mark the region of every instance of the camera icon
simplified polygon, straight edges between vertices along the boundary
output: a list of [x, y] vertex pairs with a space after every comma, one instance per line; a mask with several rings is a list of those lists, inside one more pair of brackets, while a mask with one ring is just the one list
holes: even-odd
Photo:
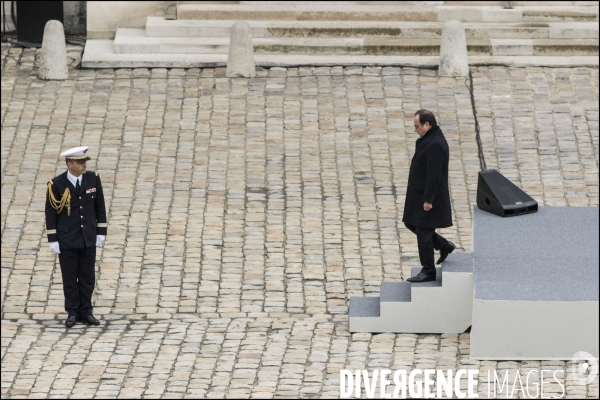
[[598, 364], [598, 360], [591, 354], [583, 351], [579, 351], [573, 355], [572, 361], [572, 365], [570, 368], [570, 375], [576, 384], [584, 385], [592, 383], [598, 374], [599, 369]]

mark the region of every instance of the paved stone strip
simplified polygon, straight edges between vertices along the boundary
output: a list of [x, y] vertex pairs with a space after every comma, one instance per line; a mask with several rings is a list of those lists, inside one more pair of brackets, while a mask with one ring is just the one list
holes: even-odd
[[[469, 335], [353, 334], [348, 333], [347, 302], [351, 296], [378, 296], [380, 281], [403, 281], [418, 263], [416, 240], [401, 222], [408, 170], [415, 143], [411, 115], [419, 108], [429, 108], [438, 118], [451, 147], [450, 186], [455, 225], [442, 232], [463, 251], [472, 251], [471, 206], [475, 201], [479, 164], [467, 78], [438, 78], [435, 70], [389, 67], [310, 67], [260, 70], [253, 79], [225, 78], [225, 69], [70, 70], [70, 80], [59, 82], [37, 80], [34, 50], [2, 46], [1, 228], [2, 232], [2, 397], [53, 397], [152, 398], [165, 397], [339, 397], [339, 369], [479, 368], [479, 397], [487, 397], [487, 371], [523, 376], [533, 369], [569, 370], [571, 363], [530, 361], [498, 362], [469, 360]], [[476, 105], [486, 163], [514, 181], [542, 205], [598, 206], [598, 69], [472, 67]], [[46, 246], [43, 206], [47, 180], [64, 169], [59, 150], [82, 143], [91, 147], [90, 169], [100, 171], [109, 212], [110, 235], [98, 253], [95, 312], [105, 323], [99, 327], [64, 328], [62, 283], [57, 259]], [[567, 371], [560, 379], [570, 397], [598, 397], [598, 378], [586, 386], [577, 385]], [[556, 384], [544, 387], [559, 396], [562, 388]]]

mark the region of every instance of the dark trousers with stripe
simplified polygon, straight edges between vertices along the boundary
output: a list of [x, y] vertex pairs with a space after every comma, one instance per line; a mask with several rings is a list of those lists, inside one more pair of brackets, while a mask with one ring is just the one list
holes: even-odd
[[418, 246], [420, 261], [423, 267], [421, 272], [425, 273], [429, 275], [436, 274], [434, 258], [434, 249], [439, 250], [444, 247], [448, 246], [448, 241], [443, 237], [435, 232], [435, 229], [421, 228], [405, 223], [405, 226], [411, 231], [416, 234]]
[[64, 295], [65, 299], [65, 310], [70, 314], [74, 314], [80, 317], [84, 317], [91, 314], [93, 308], [91, 299], [95, 283], [95, 268], [96, 246], [77, 249], [61, 249], [59, 256], [60, 265], [62, 274]]

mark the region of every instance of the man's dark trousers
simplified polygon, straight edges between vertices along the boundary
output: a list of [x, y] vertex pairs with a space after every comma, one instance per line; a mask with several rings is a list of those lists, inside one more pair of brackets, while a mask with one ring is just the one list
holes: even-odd
[[435, 232], [435, 229], [421, 228], [415, 226], [407, 223], [404, 225], [411, 231], [416, 234], [418, 246], [420, 261], [423, 268], [421, 272], [425, 273], [429, 275], [436, 274], [434, 259], [434, 249], [439, 250], [449, 245], [448, 241], [443, 237]]
[[92, 303], [91, 299], [95, 283], [95, 269], [96, 247], [92, 246], [75, 249], [61, 249], [59, 256], [63, 282], [63, 287], [65, 299], [65, 310], [70, 314], [76, 314], [80, 319], [92, 314]]

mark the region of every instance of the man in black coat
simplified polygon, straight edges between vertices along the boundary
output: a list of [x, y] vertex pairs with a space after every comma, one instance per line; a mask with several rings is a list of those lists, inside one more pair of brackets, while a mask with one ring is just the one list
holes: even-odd
[[60, 155], [65, 157], [68, 170], [48, 182], [46, 204], [45, 208], [47, 235], [50, 248], [59, 256], [65, 300], [65, 310], [69, 313], [65, 324], [68, 328], [74, 326], [77, 320], [93, 325], [101, 324], [92, 314], [92, 295], [95, 283], [95, 269], [96, 247], [100, 247], [107, 233], [107, 222], [103, 191], [100, 178], [96, 172], [86, 171], [86, 163], [90, 158], [86, 154], [88, 147], [82, 146], [64, 152]]
[[449, 147], [441, 130], [437, 125], [434, 115], [429, 110], [420, 110], [415, 113], [414, 120], [415, 131], [420, 137], [416, 142], [416, 148], [410, 167], [403, 219], [405, 226], [417, 236], [420, 261], [423, 268], [417, 276], [407, 279], [411, 282], [421, 282], [432, 281], [436, 279], [436, 271], [434, 263], [434, 249], [440, 250], [440, 257], [436, 263], [440, 265], [455, 248], [454, 244], [435, 232], [436, 228], [444, 228], [452, 226], [451, 205], [448, 184]]

